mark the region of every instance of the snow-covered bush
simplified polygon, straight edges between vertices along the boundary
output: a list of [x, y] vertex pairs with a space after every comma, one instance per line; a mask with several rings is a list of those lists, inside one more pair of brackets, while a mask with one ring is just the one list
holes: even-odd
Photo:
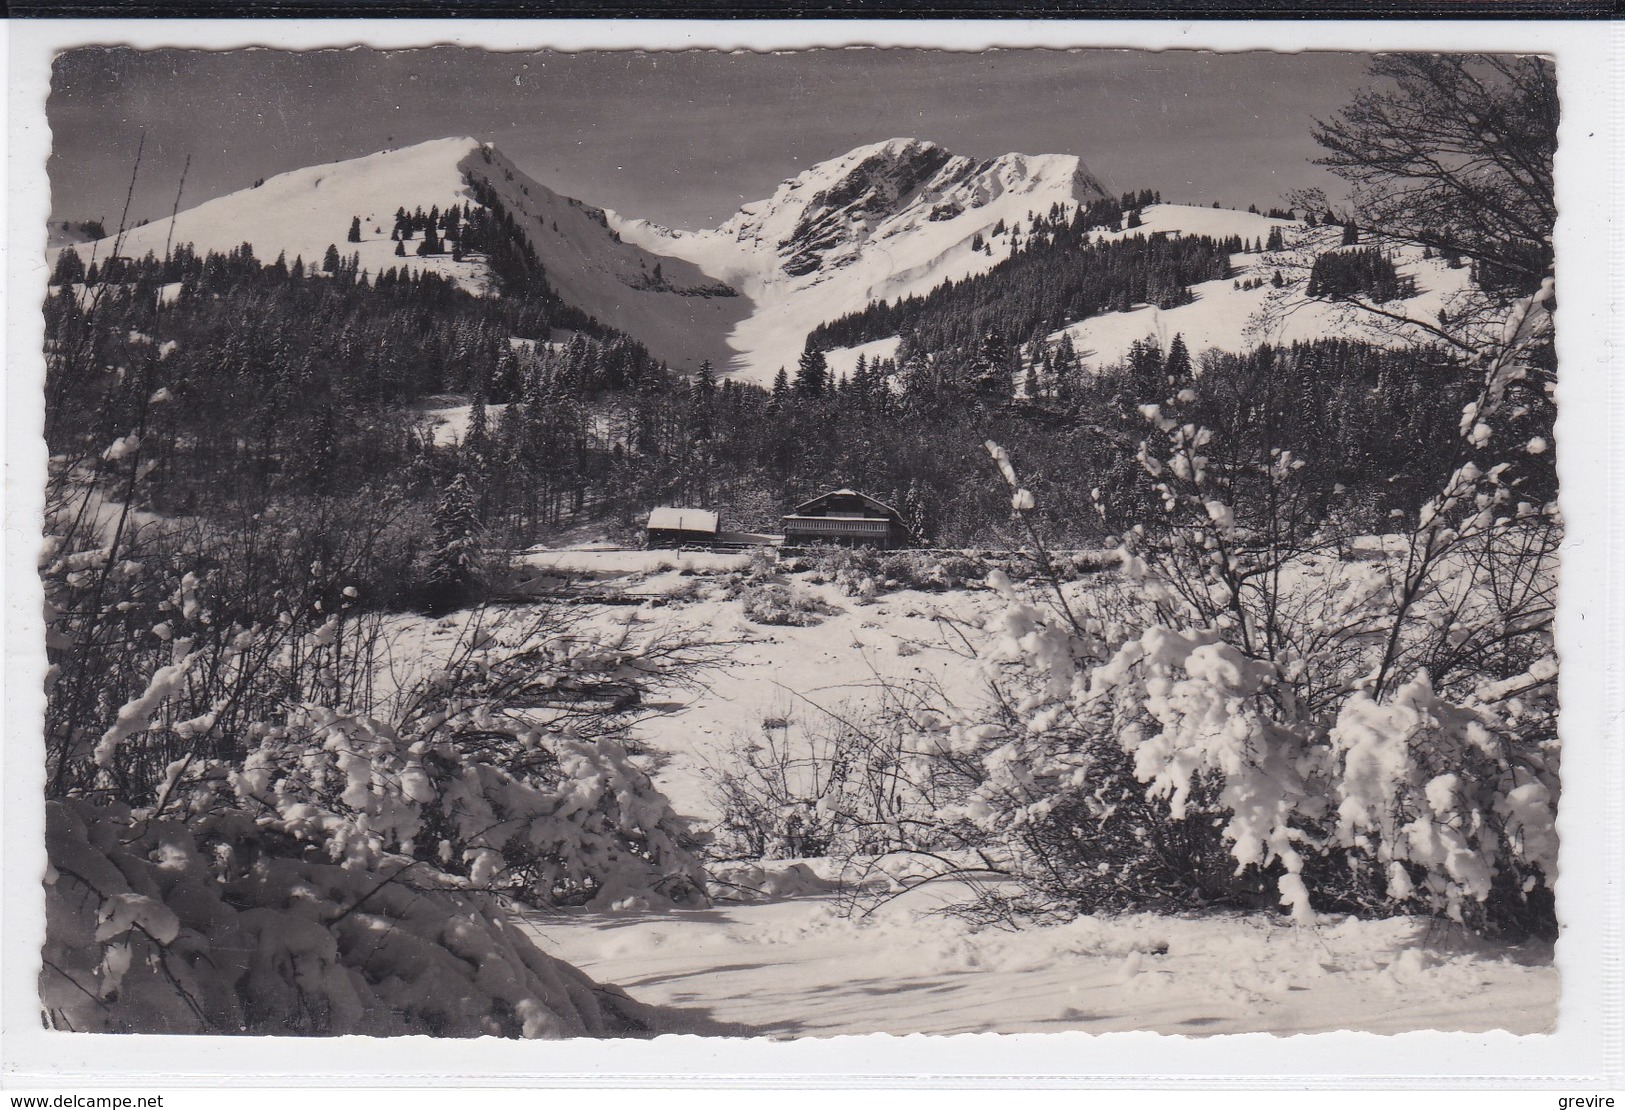
[[620, 745], [617, 710], [598, 695], [675, 677], [691, 662], [682, 643], [582, 636], [543, 608], [523, 622], [474, 616], [442, 667], [403, 686], [382, 615], [361, 610], [357, 590], [319, 561], [279, 591], [227, 593], [249, 564], [209, 557], [230, 547], [173, 543], [174, 528], [134, 526], [130, 510], [105, 507], [95, 486], [73, 485], [83, 509], [59, 515], [43, 554], [49, 661], [46, 770], [53, 821], [46, 973], [41, 984], [49, 1021], [63, 1028], [146, 1031], [361, 1032], [560, 1036], [637, 1031], [637, 1007], [595, 994], [585, 977], [535, 951], [500, 918], [499, 894], [539, 903], [590, 903], [605, 909], [704, 902], [703, 876], [681, 822]]
[[833, 583], [850, 597], [866, 598], [901, 589], [926, 590], [954, 589], [980, 583], [988, 569], [985, 561], [968, 554], [948, 554], [916, 550], [881, 551], [858, 547], [834, 546], [816, 549], [807, 557], [812, 581]]
[[371, 870], [349, 867], [322, 858], [282, 829], [233, 810], [185, 823], [73, 799], [47, 803], [46, 942], [39, 985], [43, 1017], [52, 1029], [82, 1032], [283, 1035], [401, 1035], [546, 1037], [647, 1035], [653, 1032], [650, 1010], [537, 949], [492, 900], [407, 857], [381, 856]]
[[747, 586], [740, 594], [745, 616], [758, 624], [810, 627], [819, 624], [828, 616], [838, 612], [835, 608], [814, 594], [794, 587], [771, 583]]
[[816, 584], [833, 584], [849, 597], [872, 597], [879, 591], [879, 553], [870, 548], [840, 545], [815, 547], [807, 556], [809, 567], [807, 574], [808, 580]]
[[770, 578], [778, 572], [778, 554], [776, 550], [765, 546], [757, 546], [752, 548], [746, 558], [745, 577], [752, 581], [762, 581]]
[[873, 854], [924, 846], [933, 834], [928, 820], [933, 800], [910, 776], [908, 716], [902, 713], [858, 723], [847, 713], [836, 711], [811, 724], [769, 719], [758, 738], [738, 737], [726, 754], [705, 770], [711, 799], [721, 816], [711, 830], [710, 855], [722, 860], [761, 860]]
[[[928, 759], [951, 754], [966, 773], [958, 811], [1011, 854], [1011, 868], [1034, 890], [1076, 906], [1145, 902], [1172, 888], [1189, 901], [1249, 901], [1268, 883], [1299, 920], [1331, 907], [1396, 913], [1421, 907], [1484, 930], [1552, 932], [1551, 886], [1556, 876], [1557, 745], [1550, 626], [1556, 540], [1555, 508], [1518, 503], [1512, 461], [1466, 459], [1422, 512], [1405, 554], [1371, 563], [1344, 564], [1301, 507], [1296, 461], [1261, 438], [1244, 450], [1152, 404], [1144, 414], [1152, 430], [1140, 451], [1169, 519], [1124, 538], [1121, 575], [1141, 607], [1129, 623], [1075, 607], [1061, 590], [1047, 608], [1022, 597], [1002, 573], [988, 579], [1006, 598], [990, 658], [1003, 692], [995, 709], [965, 712], [919, 739]], [[1543, 294], [1516, 305], [1499, 344], [1484, 353], [1484, 390], [1463, 424], [1466, 453], [1484, 452], [1491, 437], [1473, 431], [1527, 373], [1544, 326]], [[1031, 508], [1002, 449], [990, 444], [1020, 514]], [[1212, 870], [1221, 848], [1230, 879]]]
[[[533, 904], [589, 904], [602, 909], [703, 904], [703, 874], [687, 847], [687, 831], [658, 792], [612, 737], [587, 738], [523, 726], [485, 704], [459, 709], [443, 708], [401, 730], [360, 715], [313, 707], [291, 715], [286, 725], [266, 730], [239, 766], [227, 773], [228, 805], [269, 820], [338, 860], [371, 869], [380, 853], [400, 853]], [[192, 802], [213, 807], [214, 798]]]
[[[200, 711], [192, 671], [201, 668], [199, 641], [184, 639], [171, 644], [171, 658], [118, 713], [91, 753], [101, 781], [124, 782], [119, 796], [152, 800], [151, 811], [205, 815], [232, 809], [275, 823], [336, 861], [369, 868], [380, 853], [400, 853], [535, 904], [592, 902], [602, 908], [701, 901], [699, 868], [686, 847], [687, 830], [621, 746], [612, 708], [590, 700], [600, 690], [632, 689], [657, 675], [660, 648], [567, 635], [545, 616], [528, 620], [471, 622], [444, 666], [364, 712], [355, 699], [326, 706], [308, 698], [267, 719], [246, 722], [234, 734], [219, 734], [210, 710]], [[253, 666], [252, 681], [289, 681], [277, 665], [338, 644], [346, 622], [340, 613], [282, 656], [264, 660], [250, 630], [234, 630], [217, 666], [224, 689], [239, 689], [251, 678], [235, 672]], [[156, 750], [173, 756], [156, 783], [141, 783], [127, 772], [132, 750], [149, 766]], [[546, 727], [527, 722], [527, 705], [548, 706]]]

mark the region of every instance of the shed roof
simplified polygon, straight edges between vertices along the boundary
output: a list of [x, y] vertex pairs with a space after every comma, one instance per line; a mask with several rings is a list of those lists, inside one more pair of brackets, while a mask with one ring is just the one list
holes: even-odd
[[719, 530], [719, 520], [717, 512], [693, 508], [657, 507], [650, 512], [647, 527], [652, 529], [715, 533]]

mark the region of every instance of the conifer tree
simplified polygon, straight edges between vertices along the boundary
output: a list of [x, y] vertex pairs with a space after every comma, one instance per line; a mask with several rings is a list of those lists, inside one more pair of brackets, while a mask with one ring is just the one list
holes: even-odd
[[477, 456], [483, 454], [489, 438], [489, 423], [484, 391], [482, 387], [475, 394], [471, 405], [468, 429], [465, 439], [465, 443], [469, 450]]
[[60, 287], [85, 281], [86, 272], [83, 261], [76, 250], [69, 249], [63, 251], [59, 257], [50, 283]]
[[468, 599], [484, 580], [484, 556], [474, 492], [466, 476], [460, 471], [442, 493], [437, 503], [433, 521], [432, 535], [434, 548], [429, 557], [426, 578], [426, 604], [432, 610], [444, 611]]
[[335, 244], [330, 244], [324, 254], [323, 265], [324, 272], [337, 273], [341, 266], [341, 258]]
[[1165, 394], [1166, 376], [1163, 357], [1160, 346], [1154, 338], [1132, 341], [1128, 353], [1128, 365], [1130, 380], [1134, 387], [1135, 399], [1142, 402], [1160, 402]]
[[1189, 383], [1192, 377], [1192, 362], [1182, 334], [1176, 334], [1170, 345], [1165, 364], [1165, 373], [1171, 384], [1177, 388]]
[[809, 340], [798, 362], [798, 370], [795, 382], [795, 390], [797, 394], [810, 398], [819, 398], [827, 392], [828, 384], [828, 370], [824, 354]]
[[855, 364], [851, 380], [851, 397], [860, 410], [868, 410], [871, 406], [873, 394], [873, 383], [866, 355], [860, 354]]
[[354, 216], [347, 236], [347, 241], [353, 243], [357, 243], [361, 241], [361, 225], [359, 216]]
[[911, 479], [902, 507], [903, 522], [911, 537], [915, 543], [924, 544], [932, 538], [931, 520], [925, 496], [916, 480]]

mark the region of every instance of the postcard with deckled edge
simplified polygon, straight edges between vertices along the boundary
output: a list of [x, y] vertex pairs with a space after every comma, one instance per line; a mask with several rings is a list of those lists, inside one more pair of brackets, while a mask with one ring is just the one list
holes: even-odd
[[1609, 186], [1599, 169], [1614, 107], [1582, 94], [1607, 58], [1581, 24], [1034, 25], [104, 24], [14, 26], [8, 414], [7, 1044], [7, 1075], [457, 1076], [535, 1082], [588, 1073], [1320, 1078], [1601, 1076], [1605, 1015], [1619, 1016], [1618, 907], [1601, 884], [1620, 835], [1618, 766], [1604, 758], [1619, 614], [1603, 601], [1615, 443], [1604, 360]]

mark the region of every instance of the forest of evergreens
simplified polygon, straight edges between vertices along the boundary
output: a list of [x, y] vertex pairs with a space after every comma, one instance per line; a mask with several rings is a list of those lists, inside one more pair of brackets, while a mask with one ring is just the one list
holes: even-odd
[[849, 346], [909, 332], [929, 350], [974, 347], [992, 333], [1021, 344], [1070, 322], [1147, 303], [1166, 309], [1191, 302], [1191, 284], [1229, 276], [1229, 255], [1246, 249], [1240, 237], [1218, 240], [1205, 236], [1176, 236], [1161, 232], [1115, 240], [1098, 240], [1086, 208], [1073, 220], [1036, 216], [1024, 239], [1019, 228], [994, 239], [1010, 255], [985, 273], [945, 283], [926, 295], [877, 304], [814, 329], [810, 340], [821, 348]]
[[[432, 274], [309, 271], [300, 260], [260, 263], [249, 248], [199, 259], [183, 246], [168, 263], [128, 263], [98, 286], [54, 295], [46, 307], [53, 350], [84, 353], [52, 360], [48, 437], [54, 455], [84, 458], [113, 476], [122, 464], [93, 456], [131, 428], [149, 431], [138, 486], [143, 503], [164, 514], [250, 513], [304, 499], [367, 495], [431, 522], [444, 489], [461, 473], [490, 547], [528, 547], [566, 524], [595, 520], [630, 535], [653, 504], [684, 503], [719, 507], [727, 527], [772, 529], [787, 504], [835, 483], [864, 489], [903, 508], [919, 543], [953, 546], [1007, 542], [1008, 499], [977, 446], [992, 437], [1020, 456], [1043, 506], [1040, 523], [1057, 541], [1085, 545], [1134, 524], [1150, 496], [1136, 457], [1144, 404], [1166, 404], [1186, 390], [1209, 423], [1238, 439], [1257, 433], [1302, 452], [1326, 490], [1356, 491], [1362, 526], [1374, 527], [1437, 477], [1429, 445], [1446, 444], [1461, 403], [1453, 362], [1431, 349], [1387, 351], [1343, 339], [1259, 350], [1240, 356], [1136, 343], [1122, 366], [1083, 367], [1068, 342], [1013, 344], [993, 331], [966, 354], [954, 333], [913, 332], [895, 360], [860, 361], [855, 374], [832, 379], [815, 347], [771, 392], [702, 372], [689, 380], [658, 365], [640, 345], [561, 306], [534, 277], [529, 296], [477, 297]], [[438, 445], [421, 407], [449, 394], [474, 406], [462, 443]], [[1229, 247], [1198, 240], [1149, 240], [1141, 260], [1175, 246], [1200, 259]], [[434, 530], [425, 522], [417, 543], [430, 547]]]

